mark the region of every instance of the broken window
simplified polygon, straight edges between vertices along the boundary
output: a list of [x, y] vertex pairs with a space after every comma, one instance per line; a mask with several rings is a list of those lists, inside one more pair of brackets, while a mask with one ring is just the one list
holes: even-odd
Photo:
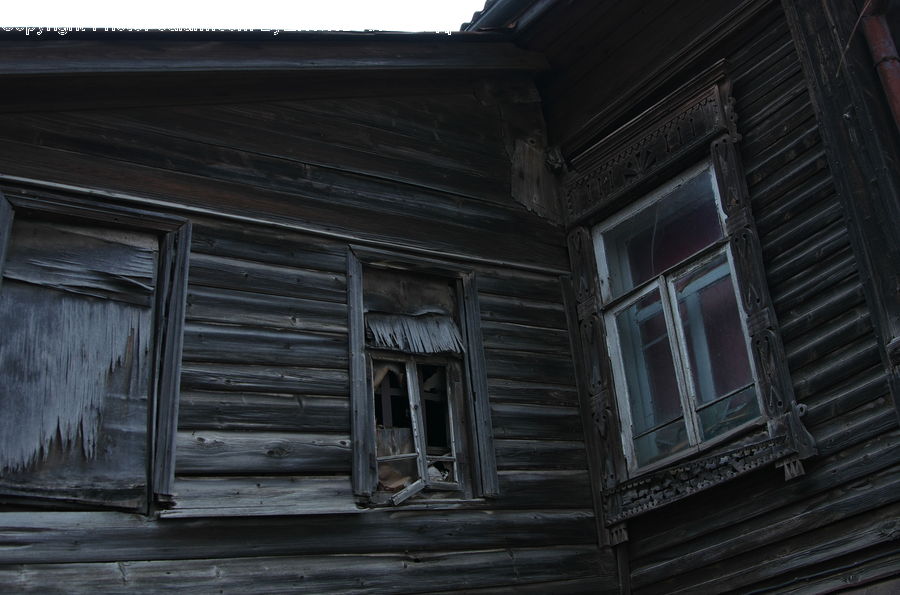
[[[471, 369], [484, 370], [479, 330], [468, 327], [465, 321], [478, 319], [472, 276], [450, 269], [430, 267], [428, 272], [404, 270], [396, 266], [365, 266], [352, 254], [350, 259], [351, 367], [354, 389], [354, 442], [359, 448], [354, 454], [354, 488], [371, 505], [397, 505], [414, 497], [418, 499], [454, 499], [496, 494], [496, 478], [485, 377], [472, 375]], [[415, 262], [403, 261], [404, 266], [415, 269]]]
[[456, 363], [424, 363], [421, 358], [412, 357], [399, 360], [373, 359], [372, 367], [378, 485], [376, 490], [387, 497], [392, 504], [397, 504], [424, 489], [459, 491], [461, 487], [456, 470], [458, 465], [455, 420], [458, 416], [454, 395], [458, 390], [458, 374], [450, 372]]
[[713, 170], [704, 163], [667, 184], [595, 229], [607, 336], [625, 436], [623, 446], [632, 470], [672, 459], [761, 418], [743, 313], [737, 299], [731, 254], [724, 230]]
[[187, 232], [182, 221], [78, 202], [44, 201], [30, 197], [0, 197], [0, 365], [0, 493], [1, 499], [15, 504], [121, 508], [146, 512], [152, 493], [161, 501], [170, 493], [170, 442], [173, 437], [186, 253], [176, 249], [176, 242], [186, 245]]

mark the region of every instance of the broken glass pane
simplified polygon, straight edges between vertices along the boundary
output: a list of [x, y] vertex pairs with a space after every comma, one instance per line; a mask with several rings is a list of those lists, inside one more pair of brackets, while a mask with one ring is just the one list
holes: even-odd
[[378, 491], [391, 492], [397, 492], [409, 486], [418, 479], [418, 463], [416, 457], [412, 457], [387, 461], [379, 460], [378, 465]]
[[433, 461], [429, 460], [427, 471], [427, 478], [430, 483], [439, 482], [452, 483], [456, 483], [456, 479], [455, 466], [454, 462], [445, 460]]
[[434, 456], [453, 456], [453, 451], [450, 424], [450, 414], [447, 391], [446, 370], [443, 366], [419, 365], [418, 370], [420, 382], [420, 396], [423, 403], [425, 426], [426, 449], [428, 454]]
[[711, 405], [699, 410], [699, 416], [704, 439], [709, 439], [724, 433], [758, 417], [760, 412], [755, 387], [752, 385]]
[[378, 457], [416, 453], [413, 435], [409, 396], [404, 369], [404, 364], [395, 362], [373, 361], [373, 380], [376, 426], [376, 453]]

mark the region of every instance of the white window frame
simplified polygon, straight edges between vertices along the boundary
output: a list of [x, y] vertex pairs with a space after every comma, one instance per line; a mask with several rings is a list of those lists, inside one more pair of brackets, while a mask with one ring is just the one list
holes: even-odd
[[[738, 285], [733, 256], [726, 229], [726, 217], [723, 209], [714, 167], [709, 160], [704, 160], [676, 176], [594, 227], [592, 233], [600, 282], [601, 312], [606, 330], [607, 347], [611, 364], [617, 407], [622, 428], [622, 445], [630, 477], [666, 467], [674, 462], [731, 439], [751, 427], [764, 424], [763, 405], [758, 387], [758, 375], [751, 348], [746, 312]], [[723, 236], [684, 260], [619, 295], [613, 295], [603, 234], [667, 197], [675, 188], [704, 171], [708, 173]], [[625, 362], [615, 317], [642, 297], [659, 290], [673, 362], [689, 446], [658, 460], [639, 466], [635, 450], [630, 396], [627, 385]], [[698, 406], [697, 389], [693, 384], [687, 344], [675, 294], [674, 280], [704, 265], [722, 254], [726, 256], [753, 383], [717, 398], [713, 402]], [[701, 439], [699, 411], [736, 394], [752, 385], [757, 401], [759, 415], [706, 441]], [[664, 427], [665, 423], [646, 430], [642, 435]]]

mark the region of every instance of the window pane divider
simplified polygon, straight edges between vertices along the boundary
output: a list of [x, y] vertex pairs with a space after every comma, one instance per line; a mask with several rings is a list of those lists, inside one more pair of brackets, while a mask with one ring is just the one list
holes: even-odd
[[688, 441], [692, 447], [700, 443], [699, 425], [693, 405], [695, 400], [694, 389], [691, 379], [691, 374], [684, 337], [681, 331], [682, 323], [674, 297], [675, 293], [672, 287], [673, 280], [661, 274], [659, 280], [664, 315], [678, 385]]
[[723, 235], [723, 237], [691, 255], [674, 265], [666, 269], [639, 285], [615, 297], [606, 296], [602, 305], [602, 310], [617, 309], [621, 303], [628, 301], [632, 297], [641, 294], [644, 289], [652, 285], [662, 277], [667, 277], [686, 272], [707, 262], [720, 249], [728, 246], [729, 240], [728, 235]]
[[711, 402], [702, 404], [698, 404], [697, 411], [699, 411], [719, 403], [745, 390], [750, 387], [754, 387], [756, 382], [751, 382], [724, 395], [718, 397]]

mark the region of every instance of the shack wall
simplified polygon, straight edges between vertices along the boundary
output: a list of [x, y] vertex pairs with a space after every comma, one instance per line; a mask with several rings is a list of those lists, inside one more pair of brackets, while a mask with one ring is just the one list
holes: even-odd
[[[21, 178], [65, 185], [64, 192], [83, 187], [94, 199], [180, 214], [193, 223], [176, 456], [175, 506], [160, 519], [118, 512], [52, 511], [5, 506], [0, 513], [0, 583], [17, 592], [193, 589], [202, 592], [428, 592], [464, 589], [610, 590], [616, 586], [611, 550], [599, 548], [560, 280], [567, 267], [562, 228], [526, 210], [510, 194], [514, 129], [540, 130], [540, 113], [527, 77], [512, 80], [521, 93], [492, 93], [490, 81], [465, 77], [461, 84], [437, 83], [431, 74], [410, 82], [323, 86], [291, 92], [259, 89], [256, 95], [282, 95], [265, 101], [246, 90], [239, 102], [165, 84], [145, 96], [91, 97], [89, 90], [57, 102], [36, 99], [32, 108], [15, 98], [0, 117], [0, 166], [5, 190], [42, 191]], [[497, 499], [368, 510], [357, 508], [351, 489], [351, 446], [346, 261], [350, 244], [393, 249], [452, 261], [476, 273], [500, 491]], [[502, 120], [504, 108], [533, 119]]]

